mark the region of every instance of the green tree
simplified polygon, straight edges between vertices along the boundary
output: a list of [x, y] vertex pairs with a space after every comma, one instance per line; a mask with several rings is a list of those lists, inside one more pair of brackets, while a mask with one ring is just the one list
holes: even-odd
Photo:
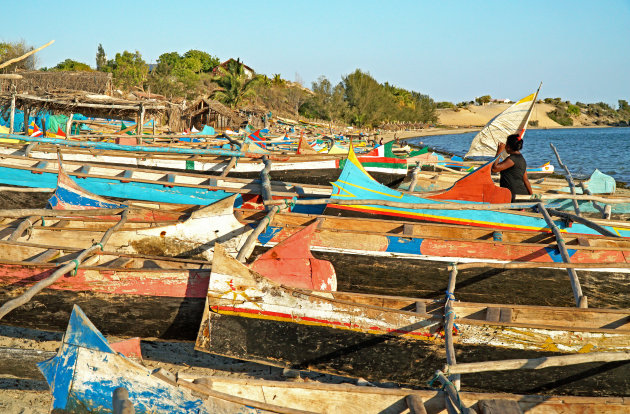
[[630, 105], [629, 105], [627, 100], [618, 100], [618, 107], [619, 105], [618, 111], [630, 111]]
[[374, 125], [381, 119], [385, 113], [385, 109], [388, 103], [388, 97], [385, 91], [377, 81], [369, 74], [357, 69], [356, 71], [348, 75], [342, 79], [344, 94], [344, 99], [348, 106], [348, 110], [349, 120], [354, 124], [359, 126]]
[[148, 72], [148, 67], [146, 63], [142, 58], [141, 54], [137, 50], [134, 54], [126, 50], [122, 53], [117, 53], [114, 60], [109, 62], [108, 64], [111, 68], [115, 84], [119, 87], [129, 91], [133, 86], [141, 86], [146, 79]]
[[103, 71], [107, 64], [107, 59], [103, 46], [99, 43], [97, 50], [96, 57], [96, 69], [99, 71]]
[[219, 74], [212, 79], [221, 88], [214, 92], [214, 98], [233, 108], [237, 107], [246, 99], [254, 96], [255, 92], [254, 88], [258, 83], [262, 82], [262, 77], [258, 76], [251, 77], [246, 74], [242, 63], [237, 60], [233, 60], [228, 63], [227, 68], [219, 67]]
[[194, 63], [195, 67], [199, 67], [199, 71], [196, 73], [204, 72], [206, 73], [211, 71], [220, 64], [219, 58], [212, 56], [206, 52], [197, 50], [190, 50], [184, 54], [183, 59], [189, 59], [199, 63]]
[[491, 96], [489, 95], [485, 95], [480, 97], [475, 98], [475, 102], [480, 105], [483, 105], [489, 103], [491, 100]]
[[581, 113], [580, 107], [579, 107], [576, 105], [568, 104], [567, 108], [567, 112], [570, 116], [574, 116], [576, 117], [580, 115]]
[[89, 65], [70, 59], [66, 59], [65, 61], [61, 62], [51, 69], [55, 71], [94, 71]]

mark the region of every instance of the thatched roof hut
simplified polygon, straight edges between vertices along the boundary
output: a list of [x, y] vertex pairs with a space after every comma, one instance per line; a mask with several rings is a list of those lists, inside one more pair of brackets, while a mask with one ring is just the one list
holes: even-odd
[[191, 103], [183, 112], [182, 117], [184, 123], [190, 128], [194, 127], [200, 130], [204, 124], [218, 129], [238, 129], [246, 120], [238, 115], [238, 114], [219, 102], [208, 98], [199, 98]]

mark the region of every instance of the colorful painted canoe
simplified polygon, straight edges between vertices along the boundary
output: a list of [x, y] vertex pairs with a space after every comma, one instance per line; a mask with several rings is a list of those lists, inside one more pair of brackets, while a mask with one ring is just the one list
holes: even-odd
[[[422, 386], [426, 386], [427, 374], [444, 366], [443, 303], [430, 304], [414, 298], [390, 297], [294, 289], [274, 283], [251, 270], [228, 255], [217, 244], [208, 291], [207, 304], [196, 344], [198, 350], [277, 366], [318, 371], [347, 376], [359, 377], [378, 382], [387, 381]], [[507, 305], [476, 304], [452, 302], [457, 316], [454, 338], [458, 363], [519, 358], [530, 358], [582, 352], [621, 352], [630, 349], [630, 310], [604, 310]], [[462, 376], [463, 389], [509, 392], [525, 392], [594, 395], [627, 395], [630, 390], [630, 362], [610, 364], [598, 363], [557, 368], [542, 372], [518, 371], [519, 381], [514, 382], [514, 372], [496, 372]]]
[[[272, 162], [271, 173], [291, 172], [294, 179], [308, 177], [310, 171], [318, 171], [320, 175], [325, 175], [330, 179], [320, 184], [326, 184], [335, 179], [347, 155], [310, 154], [306, 155], [279, 153], [261, 154], [224, 150], [191, 149], [187, 155], [184, 148], [128, 146], [96, 142], [55, 140], [48, 140], [43, 143], [32, 147], [16, 144], [3, 144], [0, 148], [0, 155], [25, 155], [42, 160], [55, 160], [58, 146], [62, 148], [65, 160], [87, 163], [103, 163], [116, 164], [133, 168], [156, 168], [195, 172], [210, 172], [221, 173], [228, 164], [230, 157], [236, 157], [239, 161], [230, 168], [230, 176], [245, 176], [251, 178], [256, 178], [264, 166], [261, 161], [262, 155], [268, 155]], [[367, 155], [360, 158], [368, 170], [385, 178], [391, 175], [398, 177], [407, 173], [407, 165], [405, 161], [392, 157], [376, 157]], [[38, 143], [37, 138], [28, 138], [33, 142]], [[183, 150], [178, 153], [168, 150]], [[144, 148], [152, 150], [145, 152]]]
[[53, 399], [50, 411], [71, 413], [86, 412], [113, 412], [113, 393], [119, 388], [126, 390], [127, 399], [131, 402], [135, 413], [172, 413], [208, 414], [223, 413], [227, 414], [284, 412], [280, 406], [277, 411], [269, 404], [263, 404], [256, 401], [243, 399], [238, 402], [232, 397], [221, 393], [205, 394], [202, 399], [198, 393], [184, 383], [177, 383], [159, 373], [146, 368], [117, 351], [116, 344], [110, 345], [106, 338], [98, 331], [79, 307], [74, 307], [62, 344], [54, 358], [39, 363], [38, 367], [48, 382]]
[[[544, 219], [539, 215], [515, 212], [483, 210], [450, 210], [416, 209], [371, 205], [344, 205], [331, 203], [326, 206], [325, 214], [338, 215], [368, 216], [394, 220], [408, 220], [436, 222], [493, 228], [501, 230], [508, 229], [534, 231], [550, 231]], [[489, 174], [488, 164], [458, 181], [452, 188], [437, 195], [432, 195], [425, 198], [391, 189], [375, 181], [361, 165], [352, 152], [338, 180], [332, 184], [334, 188], [331, 198], [347, 200], [358, 199], [375, 199], [408, 203], [443, 204], [447, 200], [463, 203], [476, 202], [463, 197], [462, 193], [475, 194], [475, 190], [461, 184], [485, 171]], [[555, 224], [562, 232], [576, 234], [597, 234], [594, 230], [584, 225], [557, 220]], [[623, 237], [630, 237], [630, 226], [611, 226], [603, 225], [606, 229]], [[497, 186], [491, 193], [493, 200], [487, 199], [475, 201], [494, 202], [505, 194], [499, 190], [505, 190]], [[481, 181], [483, 185], [490, 187], [488, 182]], [[491, 182], [489, 175], [487, 179]]]
[[[261, 187], [259, 180], [209, 176], [204, 174], [180, 173], [147, 169], [128, 169], [105, 164], [92, 163], [79, 163], [65, 160], [63, 164], [67, 174], [78, 182], [85, 190], [100, 196], [115, 197], [130, 200], [142, 200], [169, 203], [201, 205], [207, 205], [235, 194], [238, 195], [235, 201], [238, 207], [243, 204], [250, 208], [262, 208], [260, 193]], [[57, 188], [59, 165], [57, 160], [46, 161], [20, 156], [5, 156], [0, 162], [0, 183], [25, 187], [44, 188]], [[330, 194], [330, 187], [279, 182], [272, 183], [272, 191], [275, 198], [291, 198], [295, 196], [310, 198], [324, 197]], [[321, 211], [321, 206], [306, 211]]]

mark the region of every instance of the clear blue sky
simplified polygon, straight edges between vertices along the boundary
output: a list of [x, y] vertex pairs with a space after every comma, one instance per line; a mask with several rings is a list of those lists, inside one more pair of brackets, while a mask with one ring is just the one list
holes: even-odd
[[560, 97], [574, 101], [590, 102], [605, 101], [617, 107], [617, 99], [630, 100], [630, 0], [606, 1], [506, 1], [325, 1], [212, 1], [208, 0], [152, 1], [82, 1], [66, 0], [59, 2], [1, 0], [0, 5], [3, 16], [0, 34], [1, 41], [25, 40], [30, 45], [39, 46], [54, 38], [57, 42], [39, 54], [39, 65], [51, 67], [68, 57], [94, 66], [97, 46], [101, 42], [109, 58], [124, 50], [139, 51], [148, 63], [154, 62], [164, 52], [200, 49], [224, 59], [238, 57], [258, 72], [270, 75], [276, 73], [289, 80], [301, 79], [306, 87], [323, 74], [336, 84], [342, 77], [358, 68], [368, 72], [378, 80], [427, 94], [436, 100], [461, 101], [488, 94], [495, 98], [518, 99], [530, 93], [543, 81], [541, 97]]

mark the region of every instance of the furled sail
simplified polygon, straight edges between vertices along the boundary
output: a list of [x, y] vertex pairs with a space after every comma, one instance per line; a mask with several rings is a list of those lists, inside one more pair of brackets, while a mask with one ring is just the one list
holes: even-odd
[[524, 134], [535, 102], [540, 88], [540, 86], [536, 92], [523, 98], [492, 119], [474, 138], [472, 142], [466, 157], [473, 156], [495, 156], [498, 144], [506, 142], [507, 136], [518, 133], [522, 137]]

